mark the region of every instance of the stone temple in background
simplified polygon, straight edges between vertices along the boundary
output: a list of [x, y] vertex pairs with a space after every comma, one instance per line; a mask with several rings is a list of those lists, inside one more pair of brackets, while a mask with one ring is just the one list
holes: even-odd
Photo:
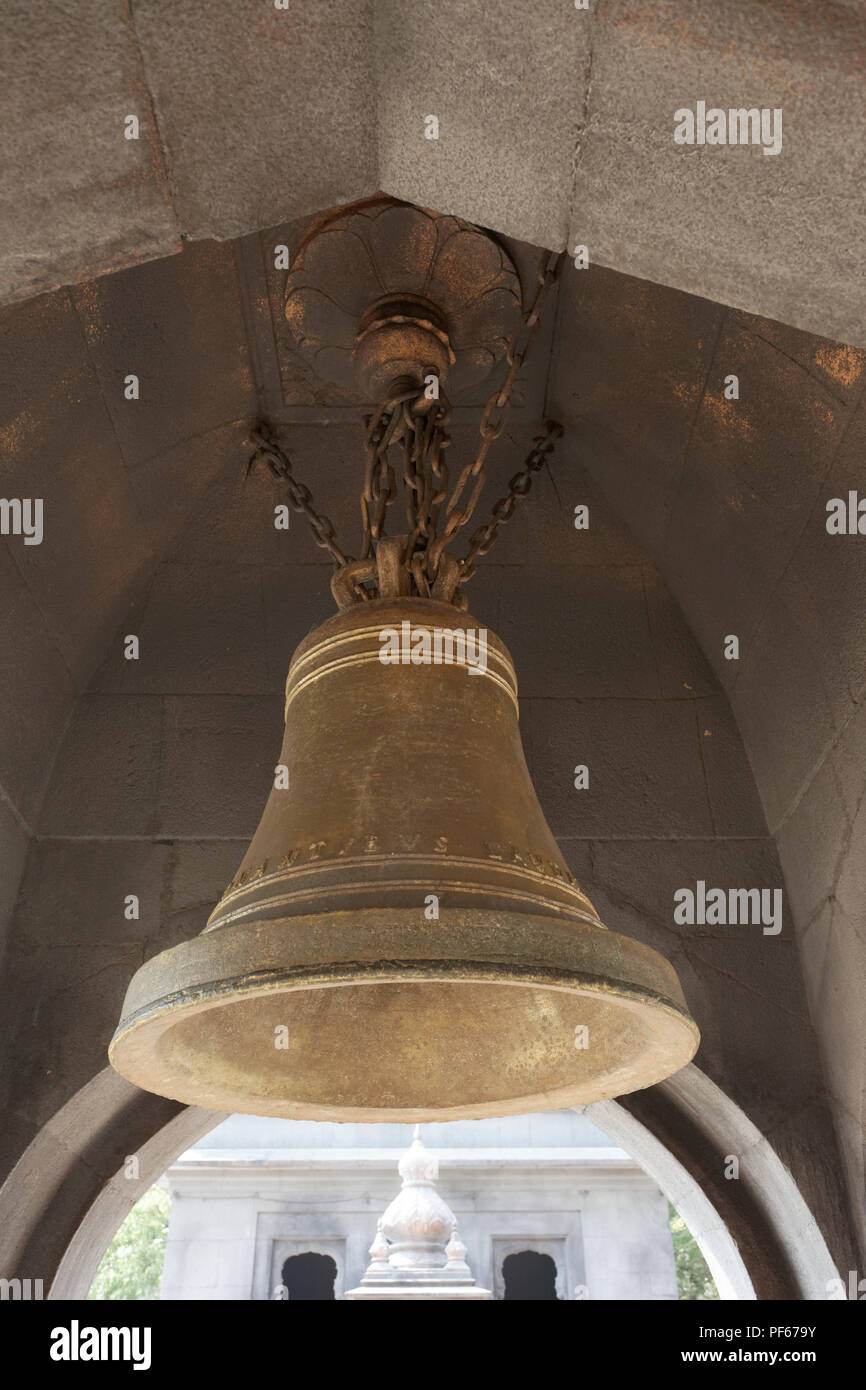
[[402, 1182], [401, 1191], [379, 1219], [375, 1238], [370, 1250], [371, 1260], [360, 1286], [348, 1292], [344, 1297], [354, 1301], [490, 1301], [493, 1293], [476, 1285], [466, 1260], [467, 1249], [460, 1239], [454, 1214], [437, 1192], [438, 1160], [423, 1144], [420, 1125], [416, 1125], [412, 1145], [399, 1161], [398, 1168]]
[[[408, 1297], [581, 1300], [676, 1300], [677, 1286], [666, 1197], [630, 1156], [578, 1112], [556, 1111], [525, 1116], [424, 1125], [418, 1142], [409, 1125], [333, 1124], [232, 1116], [183, 1154], [165, 1174], [172, 1201], [161, 1296], [166, 1299], [308, 1300], [402, 1296], [376, 1287], [389, 1260], [404, 1270], [399, 1281], [416, 1286], [438, 1262], [440, 1271], [428, 1294], [410, 1293]], [[416, 1205], [420, 1189], [429, 1204], [430, 1221], [416, 1251], [397, 1253], [409, 1205]]]

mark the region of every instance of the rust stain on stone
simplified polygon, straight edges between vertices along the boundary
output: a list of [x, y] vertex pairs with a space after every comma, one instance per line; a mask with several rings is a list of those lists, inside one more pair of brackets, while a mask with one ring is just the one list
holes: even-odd
[[755, 435], [755, 427], [743, 411], [741, 403], [729, 401], [707, 394], [704, 400], [704, 405], [716, 422], [729, 432], [737, 436], [744, 442], [753, 442]]
[[39, 433], [39, 423], [29, 410], [24, 410], [5, 424], [0, 426], [0, 449], [10, 454], [22, 451], [31, 445], [32, 440]]
[[695, 404], [700, 395], [700, 386], [698, 382], [689, 383], [681, 381], [675, 381], [673, 389], [677, 398], [685, 404], [690, 406]]
[[101, 334], [99, 319], [99, 289], [96, 281], [87, 281], [77, 286], [74, 291], [73, 297], [87, 343], [92, 346], [99, 341]]
[[851, 346], [840, 344], [829, 344], [816, 350], [815, 364], [829, 376], [845, 387], [850, 387], [858, 380], [866, 366], [866, 353]]

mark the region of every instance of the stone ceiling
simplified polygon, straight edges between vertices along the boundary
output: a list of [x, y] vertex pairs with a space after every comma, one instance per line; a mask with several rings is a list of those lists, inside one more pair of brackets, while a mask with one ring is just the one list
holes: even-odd
[[[183, 240], [232, 237], [378, 192], [454, 214], [542, 246], [587, 245], [596, 263], [863, 346], [866, 294], [859, 271], [864, 232], [861, 133], [851, 125], [861, 107], [866, 15], [857, 0], [730, 0], [722, 14], [702, 0], [591, 0], [585, 11], [564, 0], [411, 0], [321, 0], [279, 8], [259, 0], [136, 0], [5, 6], [2, 183], [16, 192], [2, 215], [2, 297], [13, 299], [178, 251]], [[754, 106], [783, 109], [783, 153], [767, 158], [759, 148], [689, 148], [673, 143], [674, 111], [702, 97], [724, 109]], [[428, 114], [439, 116], [439, 139], [423, 138]], [[123, 138], [126, 115], [139, 119], [139, 139]]]

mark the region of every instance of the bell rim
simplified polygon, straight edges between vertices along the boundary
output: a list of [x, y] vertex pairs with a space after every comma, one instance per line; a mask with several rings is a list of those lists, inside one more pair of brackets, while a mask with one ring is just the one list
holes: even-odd
[[[658, 1033], [659, 1045], [646, 1049], [644, 1062], [627, 1089], [616, 1081], [595, 1091], [583, 1081], [560, 1088], [445, 1107], [356, 1107], [244, 1094], [208, 1083], [211, 1108], [297, 1118], [369, 1122], [475, 1118], [584, 1104], [645, 1088], [673, 1074], [694, 1057], [701, 1035], [684, 999], [674, 967], [654, 949], [595, 924], [511, 915], [525, 926], [531, 921], [541, 927], [549, 951], [581, 940], [587, 955], [601, 944], [603, 959], [625, 958], [635, 979], [542, 960], [520, 962], [488, 951], [486, 960], [464, 955], [394, 959], [383, 954], [361, 960], [296, 962], [193, 982], [189, 975], [181, 987], [154, 993], [127, 1013], [129, 998], [141, 1000], [141, 984], [176, 975], [180, 957], [221, 933], [210, 933], [165, 951], [140, 967], [130, 985], [121, 1020], [108, 1049], [112, 1067], [135, 1084], [186, 1103], [197, 1103], [187, 1075], [171, 1074], [159, 1049], [163, 1038], [175, 1026], [205, 1012], [275, 994], [389, 984], [443, 984], [552, 991], [609, 1003], [623, 1011], [640, 1011], [642, 1025]], [[251, 960], [266, 938], [282, 932], [288, 947], [304, 919], [290, 918], [258, 924], [259, 929], [232, 928], [250, 935]], [[450, 912], [465, 937], [467, 918], [500, 919], [507, 914], [455, 909]], [[397, 908], [373, 911], [376, 917], [406, 920], [407, 914]], [[441, 949], [443, 922], [437, 921]]]

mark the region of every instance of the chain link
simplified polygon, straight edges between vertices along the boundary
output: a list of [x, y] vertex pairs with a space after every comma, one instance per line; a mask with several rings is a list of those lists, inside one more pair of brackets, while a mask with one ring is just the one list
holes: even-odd
[[528, 455], [521, 469], [510, 480], [506, 494], [494, 504], [490, 521], [474, 532], [470, 540], [468, 553], [461, 561], [461, 582], [466, 582], [475, 572], [477, 557], [486, 555], [497, 538], [499, 527], [511, 519], [518, 500], [530, 491], [534, 475], [542, 469], [563, 432], [563, 427], [556, 421], [546, 421], [544, 433], [535, 437], [533, 448]]
[[[501, 386], [489, 397], [480, 425], [482, 441], [475, 458], [460, 474], [448, 503], [443, 531], [432, 547], [431, 563], [435, 571], [442, 552], [453, 538], [470, 520], [484, 485], [483, 468], [490, 445], [501, 435], [510, 405], [512, 391], [518, 372], [526, 360], [536, 335], [541, 314], [548, 291], [558, 277], [564, 258], [564, 253], [549, 252], [537, 271], [535, 299], [530, 309], [517, 324], [506, 351], [508, 370]], [[461, 509], [460, 500], [470, 481], [475, 483], [467, 501]]]
[[[408, 533], [400, 564], [409, 572], [419, 593], [430, 595], [441, 569], [444, 549], [470, 520], [484, 485], [484, 466], [490, 446], [503, 432], [516, 377], [526, 360], [536, 336], [546, 297], [563, 264], [564, 254], [549, 252], [537, 270], [535, 300], [516, 326], [506, 349], [507, 373], [487, 402], [479, 427], [481, 442], [473, 461], [463, 468], [448, 499], [449, 472], [444, 454], [451, 442], [447, 429], [452, 411], [444, 391], [430, 400], [417, 382], [402, 382], [365, 422], [365, 475], [360, 500], [363, 541], [360, 561], [354, 561], [340, 550], [332, 522], [313, 507], [310, 490], [294, 476], [292, 462], [264, 425], [258, 424], [251, 433], [256, 448], [248, 463], [248, 470], [261, 458], [286, 487], [292, 509], [306, 516], [318, 545], [329, 551], [338, 569], [355, 566], [349, 581], [357, 599], [375, 597], [367, 572], [385, 535], [386, 513], [396, 498], [396, 476], [390, 450], [400, 446]], [[511, 518], [518, 499], [529, 492], [534, 474], [544, 466], [563, 427], [548, 421], [520, 471], [511, 478], [507, 493], [494, 505], [490, 520], [472, 534], [467, 555], [460, 561], [448, 561], [462, 584], [474, 575], [477, 559], [487, 553], [497, 538], [499, 527]]]
[[256, 449], [248, 461], [247, 473], [259, 459], [263, 459], [274, 476], [285, 484], [293, 510], [306, 516], [318, 546], [329, 551], [336, 566], [341, 568], [350, 562], [351, 557], [346, 556], [338, 545], [335, 529], [330, 519], [316, 510], [312, 505], [312, 496], [310, 490], [293, 476], [291, 460], [262, 424], [258, 424], [251, 430], [251, 437]]

